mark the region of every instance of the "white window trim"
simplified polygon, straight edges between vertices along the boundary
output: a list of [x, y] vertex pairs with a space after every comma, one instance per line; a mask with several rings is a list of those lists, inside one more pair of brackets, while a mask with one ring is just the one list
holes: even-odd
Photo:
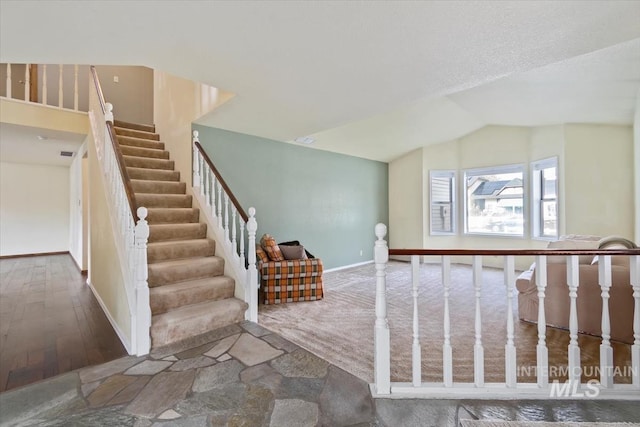
[[[529, 199], [527, 192], [527, 173], [526, 164], [512, 164], [508, 165], [491, 166], [487, 167], [467, 169], [463, 170], [463, 178], [461, 182], [463, 205], [462, 217], [463, 221], [463, 235], [497, 238], [518, 239], [524, 239], [528, 237], [527, 234], [527, 214]], [[466, 184], [469, 176], [500, 174], [507, 174], [510, 173], [522, 173], [523, 187], [523, 235], [492, 233], [472, 232], [468, 231], [468, 217], [467, 213], [468, 205], [467, 189]]]
[[[430, 235], [435, 236], [449, 236], [457, 234], [457, 204], [456, 200], [457, 184], [457, 170], [431, 170], [429, 173], [429, 227]], [[433, 231], [433, 227], [432, 208], [433, 204], [432, 187], [432, 182], [433, 178], [449, 178], [451, 181], [451, 213], [452, 231], [448, 232], [438, 231]]]
[[[531, 202], [532, 206], [531, 213], [531, 225], [532, 223], [531, 238], [534, 240], [549, 241], [554, 241], [558, 239], [560, 227], [559, 202], [559, 160], [557, 156], [538, 160], [531, 163]], [[556, 236], [546, 236], [542, 235], [540, 206], [541, 202], [541, 197], [540, 178], [541, 170], [551, 167], [556, 167], [556, 209], [557, 215]]]

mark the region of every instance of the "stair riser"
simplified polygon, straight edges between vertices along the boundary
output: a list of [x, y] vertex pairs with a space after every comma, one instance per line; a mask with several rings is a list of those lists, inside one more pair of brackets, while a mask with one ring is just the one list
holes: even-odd
[[160, 135], [156, 133], [153, 133], [124, 128], [115, 128], [117, 136], [122, 136], [129, 137], [159, 141], [160, 139]]
[[164, 194], [158, 194], [148, 195], [139, 193], [135, 195], [137, 204], [139, 206], [144, 206], [148, 208], [190, 208], [192, 205], [192, 195]]
[[174, 170], [174, 161], [170, 160], [158, 159], [147, 158], [141, 157], [133, 157], [124, 155], [125, 164], [127, 167], [131, 167], [151, 169]]
[[159, 169], [143, 169], [137, 168], [127, 167], [127, 169], [130, 179], [142, 180], [165, 181], [180, 182], [180, 173], [176, 171], [163, 170]]
[[158, 224], [181, 223], [197, 223], [199, 219], [199, 210], [195, 209], [187, 209], [183, 210], [171, 209], [149, 208], [148, 213], [147, 220], [149, 224]]
[[203, 239], [204, 240], [186, 243], [178, 242], [169, 245], [165, 244], [149, 244], [147, 251], [148, 264], [170, 260], [186, 259], [196, 257], [207, 257], [215, 255], [215, 243], [213, 240]]
[[163, 287], [152, 288], [150, 293], [151, 309], [153, 315], [164, 313], [176, 308], [190, 304], [194, 304], [210, 300], [220, 300], [234, 297], [234, 283], [232, 279], [229, 280], [217, 286], [206, 286], [181, 290], [177, 290], [169, 294], [168, 293], [154, 292], [155, 290], [161, 291]]
[[186, 194], [186, 184], [183, 182], [157, 181], [136, 180], [132, 179], [132, 186], [135, 193], [169, 194]]
[[155, 126], [153, 125], [148, 125], [131, 123], [118, 120], [114, 120], [114, 126], [116, 127], [137, 130], [150, 133], [155, 133]]
[[157, 225], [151, 225], [150, 228], [149, 243], [164, 241], [196, 239], [205, 238], [207, 229], [206, 224], [196, 223], [198, 224], [176, 224], [172, 227], [161, 226]]
[[169, 160], [169, 152], [167, 151], [148, 148], [138, 147], [133, 146], [121, 145], [120, 149], [123, 155], [129, 156], [146, 157], [144, 158], [162, 159]]
[[193, 266], [186, 265], [169, 270], [161, 267], [161, 264], [149, 264], [149, 274], [148, 278], [149, 288], [182, 281], [200, 279], [210, 277], [224, 275], [224, 260], [212, 256], [210, 261], [203, 265]]
[[218, 310], [213, 310], [199, 316], [168, 323], [158, 322], [152, 322], [151, 332], [152, 346], [154, 348], [173, 343], [178, 342], [184, 339], [242, 321], [244, 318], [244, 313], [247, 304], [235, 302], [238, 300], [229, 300], [234, 302]]

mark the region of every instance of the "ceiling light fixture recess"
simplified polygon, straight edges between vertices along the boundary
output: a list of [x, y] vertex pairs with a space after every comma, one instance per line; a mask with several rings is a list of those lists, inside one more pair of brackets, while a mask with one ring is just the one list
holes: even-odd
[[315, 139], [311, 137], [307, 136], [303, 137], [299, 137], [295, 139], [295, 142], [306, 144], [311, 144], [315, 142]]

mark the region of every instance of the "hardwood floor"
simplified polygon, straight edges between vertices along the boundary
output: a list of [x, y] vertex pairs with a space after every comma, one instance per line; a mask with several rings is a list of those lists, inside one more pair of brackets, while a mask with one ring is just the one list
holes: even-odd
[[86, 366], [105, 362], [126, 355], [126, 351], [86, 283], [86, 277], [79, 272], [69, 254], [19, 258], [0, 259], [0, 392], [14, 388]]

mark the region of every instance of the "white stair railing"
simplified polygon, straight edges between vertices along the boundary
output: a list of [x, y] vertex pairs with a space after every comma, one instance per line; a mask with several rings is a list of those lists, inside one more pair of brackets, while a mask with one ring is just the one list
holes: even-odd
[[[258, 284], [255, 249], [257, 226], [254, 207], [249, 208], [247, 215], [200, 144], [198, 131], [193, 131], [193, 180], [194, 194], [203, 208], [203, 212], [216, 237], [216, 241], [222, 244], [222, 249], [230, 263], [236, 279], [240, 281], [240, 287], [243, 291], [242, 297], [249, 306], [245, 318], [250, 321], [257, 322]], [[247, 233], [246, 239], [247, 248], [245, 251], [245, 229]]]
[[[31, 79], [31, 66], [35, 64], [13, 64], [9, 63], [0, 65], [6, 68], [5, 91], [5, 98], [42, 104], [63, 109], [71, 109], [75, 111], [79, 111], [79, 92], [78, 87], [79, 65], [67, 65], [57, 64], [58, 91], [55, 104], [49, 105], [49, 99], [48, 95], [49, 89], [49, 74], [47, 64], [37, 65], [38, 73], [41, 77], [41, 87], [35, 92], [40, 92], [39, 99], [31, 99], [31, 84], [38, 86], [39, 79], [37, 74], [34, 80]], [[69, 88], [63, 84], [66, 80], [65, 75], [73, 74], [73, 87]], [[24, 88], [15, 93], [12, 87], [15, 78], [19, 79], [18, 81]], [[26, 67], [23, 76], [19, 71], [17, 77], [13, 71], [18, 70], [22, 66]], [[74, 100], [72, 109], [71, 104], [70, 100]], [[68, 107], [65, 107], [66, 100]], [[56, 76], [54, 71], [54, 80]]]
[[[370, 386], [375, 397], [466, 398], [498, 399], [531, 398], [538, 399], [591, 397], [589, 398], [640, 400], [640, 250], [533, 250], [389, 249], [385, 240], [387, 229], [383, 223], [375, 227], [374, 257], [376, 272], [376, 318], [374, 328], [374, 383]], [[504, 257], [504, 275], [507, 310], [505, 345], [505, 382], [484, 382], [484, 350], [482, 340], [481, 295], [482, 255]], [[386, 272], [389, 255], [411, 257], [412, 282], [405, 287], [412, 296], [413, 316], [413, 338], [411, 347], [404, 350], [412, 355], [412, 367], [411, 382], [391, 382], [391, 364], [390, 329], [387, 319]], [[474, 381], [469, 383], [454, 382], [452, 378], [456, 368], [452, 355], [450, 310], [456, 310], [449, 301], [451, 282], [450, 256], [471, 256], [474, 306], [475, 329], [474, 360]], [[422, 358], [418, 329], [419, 258], [423, 256], [440, 256], [442, 265], [442, 282], [444, 290], [444, 319], [431, 316], [426, 311], [420, 318], [420, 322], [442, 322], [444, 333], [442, 349], [443, 363], [443, 382], [422, 382]], [[536, 383], [517, 383], [517, 350], [515, 343], [513, 298], [515, 281], [515, 256], [535, 256], [537, 298], [539, 303], [536, 354]], [[577, 308], [579, 271], [578, 255], [599, 255], [598, 271], [602, 302], [602, 339], [600, 349], [599, 381], [581, 382], [580, 355]], [[570, 299], [569, 316], [569, 342], [566, 366], [567, 382], [562, 385], [549, 382], [549, 365], [544, 304], [547, 284], [547, 255], [567, 257], [567, 293]], [[609, 292], [612, 285], [611, 255], [628, 256], [630, 263], [629, 275], [634, 301], [633, 333], [634, 339], [631, 349], [631, 365], [624, 368], [631, 378], [631, 384], [614, 383], [613, 349], [610, 342], [611, 326], [609, 307]], [[563, 366], [556, 366], [556, 371], [562, 371]]]
[[[147, 221], [147, 210], [144, 206], [136, 208], [121, 154], [116, 150], [115, 133], [113, 129], [113, 106], [109, 103], [105, 103], [95, 69], [91, 67], [90, 109], [89, 114], [98, 159], [101, 169], [107, 199], [114, 237], [124, 280], [131, 323], [131, 342], [128, 350], [131, 354], [144, 355], [149, 353], [151, 345], [150, 335], [151, 317], [148, 282], [147, 247], [149, 228]], [[135, 211], [139, 219], [136, 224], [133, 214]]]

